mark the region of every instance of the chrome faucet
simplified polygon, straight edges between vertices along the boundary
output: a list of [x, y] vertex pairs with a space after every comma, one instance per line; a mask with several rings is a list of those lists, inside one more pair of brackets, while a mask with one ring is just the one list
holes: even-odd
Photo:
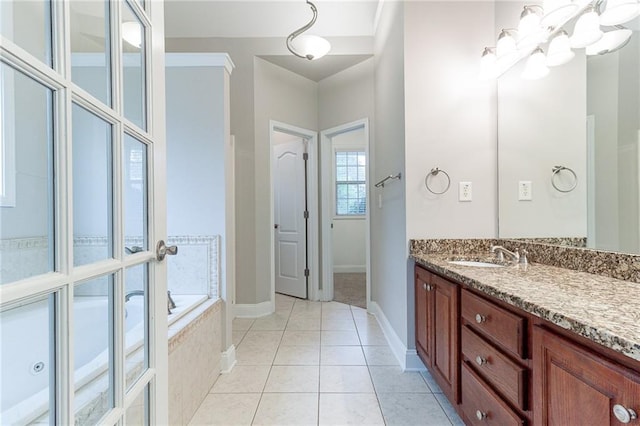
[[511, 258], [510, 260], [516, 262], [520, 262], [520, 255], [517, 249], [513, 252], [508, 250], [502, 246], [497, 245], [491, 247], [491, 252], [496, 254], [497, 259], [501, 262], [505, 260], [505, 254]]
[[[143, 296], [144, 298], [145, 292], [142, 290], [132, 290], [134, 291], [127, 292], [125, 295], [125, 303], [129, 301], [133, 296]], [[170, 310], [176, 308], [176, 305], [174, 301], [171, 296], [170, 291], [167, 291], [167, 310], [169, 315], [173, 314]]]

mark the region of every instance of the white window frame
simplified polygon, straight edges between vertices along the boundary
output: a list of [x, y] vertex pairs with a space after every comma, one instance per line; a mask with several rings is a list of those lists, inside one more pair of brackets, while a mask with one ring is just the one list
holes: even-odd
[[338, 214], [338, 193], [337, 189], [339, 183], [354, 184], [361, 184], [365, 185], [365, 196], [366, 198], [367, 172], [367, 164], [365, 164], [365, 180], [361, 181], [338, 181], [337, 176], [337, 163], [336, 154], [340, 152], [355, 152], [364, 155], [366, 162], [366, 150], [362, 147], [334, 147], [333, 152], [332, 164], [333, 172], [333, 213], [334, 219], [362, 219], [366, 217], [368, 204], [367, 200], [365, 198], [365, 211], [361, 214]]

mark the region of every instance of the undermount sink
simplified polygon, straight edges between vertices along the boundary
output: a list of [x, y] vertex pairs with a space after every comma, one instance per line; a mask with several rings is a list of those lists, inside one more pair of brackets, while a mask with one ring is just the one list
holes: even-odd
[[505, 266], [506, 265], [502, 265], [493, 263], [478, 261], [456, 260], [458, 261], [450, 261], [448, 262], [455, 265], [466, 266], [478, 267], [487, 268], [501, 268]]

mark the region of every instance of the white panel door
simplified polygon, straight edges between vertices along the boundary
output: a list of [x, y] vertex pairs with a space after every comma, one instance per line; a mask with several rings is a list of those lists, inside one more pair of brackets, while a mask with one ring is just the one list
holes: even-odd
[[307, 298], [307, 279], [305, 275], [306, 261], [306, 221], [304, 216], [305, 208], [305, 163], [304, 156], [306, 143], [302, 140], [274, 145], [274, 171], [275, 265], [275, 292], [301, 298]]

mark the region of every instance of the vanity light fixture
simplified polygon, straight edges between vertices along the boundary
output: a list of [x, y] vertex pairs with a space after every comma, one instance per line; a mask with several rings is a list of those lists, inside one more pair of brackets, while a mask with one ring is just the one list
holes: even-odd
[[494, 47], [485, 47], [481, 59], [481, 69], [479, 77], [482, 80], [490, 80], [496, 78], [498, 74], [497, 64], [497, 60]]
[[612, 26], [625, 23], [639, 16], [640, 16], [640, 3], [636, 0], [607, 0], [604, 10], [600, 16], [600, 25]]
[[331, 47], [330, 43], [325, 39], [321, 37], [313, 35], [303, 35], [303, 33], [311, 28], [315, 24], [317, 17], [317, 9], [315, 5], [308, 0], [305, 1], [311, 8], [313, 15], [311, 21], [302, 27], [296, 30], [287, 37], [286, 42], [286, 46], [291, 53], [300, 58], [311, 60], [315, 60], [324, 56], [330, 51]]
[[499, 35], [498, 40], [496, 46], [496, 57], [499, 61], [504, 62], [509, 62], [518, 58], [519, 54], [518, 49], [515, 38], [513, 36], [516, 30], [512, 29], [502, 29]]
[[605, 32], [602, 38], [598, 42], [586, 47], [586, 55], [592, 56], [595, 55], [601, 55], [611, 53], [624, 47], [629, 41], [633, 33], [632, 30], [622, 27], [611, 31]]
[[546, 34], [544, 29], [541, 25], [541, 17], [543, 13], [543, 9], [538, 5], [526, 5], [521, 13], [517, 31], [518, 35], [518, 48], [522, 50], [523, 49], [534, 47], [538, 45], [544, 38]]
[[542, 49], [538, 46], [531, 54], [527, 60], [524, 71], [522, 73], [521, 78], [528, 80], [536, 80], [544, 77], [549, 74], [549, 69], [546, 63], [546, 58]]
[[546, 27], [557, 27], [568, 19], [576, 12], [579, 7], [578, 4], [569, 0], [544, 0], [543, 7], [544, 15], [541, 20], [541, 24]]
[[571, 47], [576, 48], [584, 48], [598, 41], [603, 37], [603, 33], [600, 27], [599, 15], [598, 14], [593, 6], [589, 6], [576, 22], [573, 35], [570, 38]]
[[571, 50], [569, 38], [567, 32], [562, 30], [554, 36], [550, 42], [546, 58], [546, 62], [547, 66], [559, 66], [567, 63], [575, 57], [575, 53]]

